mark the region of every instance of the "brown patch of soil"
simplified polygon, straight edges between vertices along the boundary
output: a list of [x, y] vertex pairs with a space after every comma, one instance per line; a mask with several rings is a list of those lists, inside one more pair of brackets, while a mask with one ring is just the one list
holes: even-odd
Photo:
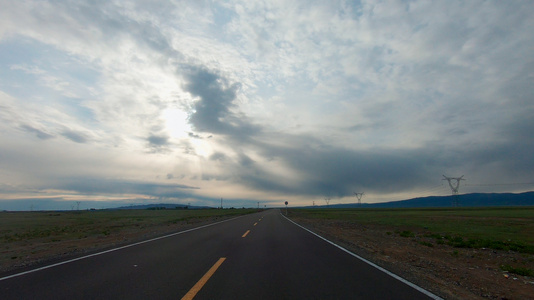
[[364, 258], [369, 260], [445, 299], [478, 299], [482, 298], [497, 299], [534, 299], [534, 278], [508, 273], [501, 270], [502, 264], [534, 270], [534, 255], [488, 249], [475, 249], [455, 248], [446, 244], [437, 244], [435, 238], [425, 236], [429, 233], [412, 231], [402, 237], [397, 228], [378, 225], [361, 225], [348, 222], [340, 221], [310, 219], [294, 215], [291, 219], [313, 231], [333, 241]]

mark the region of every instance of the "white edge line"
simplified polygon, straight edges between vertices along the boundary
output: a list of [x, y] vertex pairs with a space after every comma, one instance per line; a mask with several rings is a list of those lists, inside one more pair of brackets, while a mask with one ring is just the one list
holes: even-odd
[[372, 266], [398, 280], [404, 283], [435, 300], [443, 300], [442, 298], [430, 292], [399, 276], [387, 270], [364, 258], [359, 256], [343, 247], [338, 245], [335, 243], [327, 239], [304, 227], [290, 219], [285, 216], [281, 213], [282, 216], [289, 221], [303, 229], [334, 246], [351, 255]]
[[104, 254], [127, 248], [154, 241], [185, 233], [196, 230], [215, 225], [242, 217], [243, 216], [239, 216], [234, 218], [221, 221], [182, 231], [146, 240], [139, 242], [134, 243], [100, 252], [91, 254], [85, 256], [72, 259], [53, 264], [30, 270], [24, 272], [18, 273], [0, 278], [0, 282], [1, 281], [20, 276], [36, 272], [47, 269], [77, 261]]

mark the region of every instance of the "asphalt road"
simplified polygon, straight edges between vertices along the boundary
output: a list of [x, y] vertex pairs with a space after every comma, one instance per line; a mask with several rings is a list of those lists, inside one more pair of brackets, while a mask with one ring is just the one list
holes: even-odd
[[241, 217], [214, 225], [66, 263], [17, 276], [0, 278], [0, 299], [180, 299], [184, 298], [195, 299], [431, 299], [432, 295], [419, 290], [370, 265], [299, 227], [283, 217], [278, 209]]

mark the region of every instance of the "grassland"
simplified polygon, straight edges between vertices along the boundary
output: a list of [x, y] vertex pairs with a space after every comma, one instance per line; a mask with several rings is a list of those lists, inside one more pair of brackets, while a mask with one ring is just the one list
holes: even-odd
[[64, 256], [77, 255], [104, 248], [136, 241], [209, 223], [258, 211], [251, 209], [236, 209], [218, 210], [109, 210], [54, 212], [0, 212], [0, 272]]
[[43, 212], [0, 212], [0, 238], [4, 243], [21, 240], [30, 241], [36, 239], [47, 239], [51, 241], [70, 239], [81, 239], [89, 236], [108, 235], [119, 232], [124, 229], [139, 228], [144, 228], [156, 226], [175, 224], [179, 222], [197, 222], [203, 219], [233, 216], [249, 213], [255, 210], [128, 210], [104, 210], [100, 211]]
[[463, 248], [489, 248], [501, 250], [512, 250], [517, 252], [534, 254], [534, 207], [510, 207], [500, 208], [493, 207], [489, 208], [464, 208], [448, 209], [444, 208], [430, 209], [322, 209], [297, 210], [299, 215], [310, 219], [337, 220], [356, 224], [369, 225], [382, 225], [397, 228], [397, 232], [406, 237], [410, 237], [414, 235], [413, 231], [424, 232], [427, 236], [435, 238], [436, 243], [446, 243], [452, 246]]
[[289, 218], [328, 238], [383, 267], [447, 299], [533, 299], [534, 291], [534, 207], [490, 207], [486, 208], [390, 209], [289, 209]]

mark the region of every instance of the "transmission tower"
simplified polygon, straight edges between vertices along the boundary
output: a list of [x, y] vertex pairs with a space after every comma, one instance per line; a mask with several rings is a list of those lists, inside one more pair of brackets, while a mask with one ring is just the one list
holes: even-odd
[[361, 198], [362, 198], [364, 194], [363, 192], [361, 193], [354, 192], [355, 196], [357, 197], [359, 206], [361, 206]]
[[331, 198], [326, 198], [324, 199], [327, 205], [328, 208], [329, 205], [329, 201], [330, 203]]
[[[459, 177], [448, 177], [444, 175], [443, 174], [444, 179], [441, 180], [447, 180], [452, 192], [453, 200], [452, 206], [459, 206], [459, 192], [458, 192], [461, 180], [467, 180], [462, 177], [465, 175], [463, 175]], [[456, 181], [455, 182], [455, 183], [452, 182]]]

